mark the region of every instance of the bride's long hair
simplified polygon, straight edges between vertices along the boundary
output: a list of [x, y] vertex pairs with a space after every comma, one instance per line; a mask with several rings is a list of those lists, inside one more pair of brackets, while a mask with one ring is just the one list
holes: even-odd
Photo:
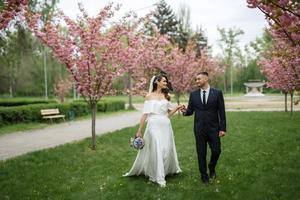
[[170, 99], [169, 91], [172, 91], [173, 90], [172, 85], [169, 81], [167, 76], [164, 74], [160, 74], [156, 76], [155, 77], [155, 78], [153, 82], [153, 88], [152, 92], [153, 92], [157, 90], [157, 85], [156, 81], [162, 81], [160, 80], [164, 77], [166, 80], [167, 84], [167, 88], [164, 88], [161, 90], [167, 100], [170, 101], [171, 97]]

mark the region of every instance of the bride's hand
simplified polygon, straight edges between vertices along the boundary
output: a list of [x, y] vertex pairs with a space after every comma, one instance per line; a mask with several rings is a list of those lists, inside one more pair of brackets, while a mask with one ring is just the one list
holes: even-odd
[[181, 112], [185, 109], [185, 105], [178, 105], [176, 108], [176, 109], [181, 111]]
[[180, 111], [184, 113], [185, 111], [186, 113], [186, 109], [187, 110], [185, 105], [182, 105], [180, 109]]
[[177, 105], [176, 108], [177, 111], [181, 109], [181, 105]]

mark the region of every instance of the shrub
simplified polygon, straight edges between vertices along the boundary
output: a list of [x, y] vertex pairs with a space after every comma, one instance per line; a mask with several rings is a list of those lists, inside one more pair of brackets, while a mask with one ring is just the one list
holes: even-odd
[[[86, 102], [82, 101], [75, 101], [77, 102], [59, 104], [59, 103], [35, 104], [26, 105], [20, 106], [0, 107], [0, 126], [11, 124], [14, 124], [22, 122], [39, 122], [43, 121], [40, 112], [41, 109], [45, 109], [58, 108], [61, 113], [66, 115], [67, 120], [71, 119], [74, 117], [82, 116], [90, 114], [90, 110], [89, 106]], [[97, 111], [99, 112], [116, 111], [125, 109], [125, 102], [121, 101], [100, 101], [97, 106]]]
[[19, 100], [10, 99], [12, 100], [2, 99], [0, 101], [0, 106], [8, 107], [15, 106], [20, 106], [34, 104], [41, 104], [56, 103], [56, 100], [30, 100], [26, 99], [22, 100], [17, 99]]

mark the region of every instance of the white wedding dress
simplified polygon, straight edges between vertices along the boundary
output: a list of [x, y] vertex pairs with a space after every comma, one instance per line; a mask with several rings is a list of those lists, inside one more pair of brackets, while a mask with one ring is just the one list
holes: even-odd
[[175, 145], [173, 132], [169, 117], [168, 116], [168, 110], [172, 107], [170, 102], [165, 99], [163, 100], [145, 100], [143, 112], [144, 114], [148, 114], [147, 123], [144, 135], [145, 146], [138, 153], [134, 163], [130, 171], [123, 176], [130, 176], [143, 174], [148, 177], [150, 181], [156, 182], [162, 187], [166, 186], [165, 176], [169, 174], [176, 174], [181, 172], [177, 156]]

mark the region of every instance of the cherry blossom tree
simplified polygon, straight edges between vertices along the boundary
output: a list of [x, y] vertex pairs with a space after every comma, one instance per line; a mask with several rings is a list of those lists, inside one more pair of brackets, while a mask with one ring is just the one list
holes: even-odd
[[132, 94], [144, 95], [143, 96], [147, 94], [146, 89], [148, 89], [148, 83], [152, 76], [162, 71], [163, 67], [162, 63], [166, 63], [167, 51], [171, 44], [169, 40], [168, 36], [161, 35], [157, 30], [153, 29], [153, 35], [151, 36], [145, 34], [146, 25], [150, 19], [151, 13], [142, 18], [137, 19], [136, 15], [133, 13], [131, 13], [132, 19], [127, 25], [127, 29], [126, 34], [123, 41], [125, 47], [125, 51], [122, 51], [123, 55], [119, 56], [118, 60], [126, 71], [126, 75], [128, 76], [128, 83], [129, 87], [125, 89], [124, 94], [129, 95], [129, 108], [132, 108]]
[[135, 22], [136, 18], [135, 16], [134, 19], [132, 19], [132, 25], [128, 24], [125, 38], [124, 43], [126, 47], [126, 51], [123, 51], [123, 56], [119, 57], [119, 61], [123, 66], [126, 70], [126, 74], [128, 78], [128, 87], [126, 87], [124, 93], [128, 95], [129, 109], [133, 109], [134, 108], [132, 104], [132, 95], [138, 91], [139, 90], [133, 90], [137, 88], [133, 86], [133, 80], [137, 81], [142, 79], [144, 75], [142, 72], [143, 72], [142, 66], [139, 65], [141, 59], [143, 59], [143, 44], [145, 39], [144, 36], [143, 32], [140, 30], [136, 30], [139, 25], [140, 25], [141, 21], [146, 19], [141, 18], [140, 20], [136, 21]]
[[[83, 7], [79, 5], [82, 16], [77, 18], [77, 20], [72, 20], [61, 11], [53, 14], [52, 20], [44, 24], [41, 23], [39, 14], [31, 15], [29, 24], [35, 34], [44, 44], [50, 48], [55, 56], [60, 62], [65, 64], [69, 70], [76, 84], [76, 89], [82, 96], [90, 106], [92, 115], [92, 148], [95, 149], [96, 145], [95, 123], [97, 107], [97, 103], [106, 92], [111, 88], [112, 80], [116, 77], [121, 76], [125, 70], [120, 64], [118, 58], [124, 55], [124, 47], [123, 36], [127, 34], [127, 30], [122, 23], [114, 23], [108, 28], [109, 20], [113, 17], [114, 13], [119, 10], [119, 5], [114, 6], [112, 3], [102, 9], [96, 17], [89, 17]], [[64, 21], [66, 25], [62, 28], [60, 21]]]
[[[173, 47], [168, 38], [168, 36], [162, 35], [157, 32], [152, 36], [146, 36], [144, 39], [142, 44], [140, 48], [142, 53], [140, 58], [138, 61], [138, 65], [140, 66], [140, 70], [141, 71], [134, 75], [136, 79], [135, 79], [138, 84], [139, 85], [135, 85], [142, 91], [145, 91], [145, 89], [148, 89], [148, 84], [152, 76], [159, 73], [164, 72], [169, 63], [168, 60], [168, 56], [171, 51]], [[141, 77], [140, 74], [144, 74]]]
[[0, 30], [4, 29], [8, 26], [10, 22], [16, 18], [18, 16], [22, 18], [26, 9], [28, 2], [27, 0], [4, 0], [4, 8], [0, 13]]
[[60, 79], [58, 80], [57, 80], [54, 86], [54, 92], [59, 98], [61, 103], [65, 102], [64, 101], [64, 98], [69, 94], [72, 87], [72, 82], [68, 79]]
[[247, 0], [248, 7], [253, 8], [257, 8], [264, 13], [269, 23], [269, 24], [278, 36], [290, 41], [294, 45], [299, 45], [300, 41], [300, 32], [299, 28], [300, 24], [300, 2], [297, 0]]
[[[267, 56], [261, 58], [259, 62], [262, 73], [268, 78], [267, 86], [276, 89], [281, 90], [285, 95], [289, 93], [291, 96], [291, 113], [293, 110], [293, 99], [294, 91], [299, 89], [299, 78], [297, 73], [295, 70], [300, 63], [300, 58], [296, 59], [293, 58], [294, 54], [291, 49], [289, 44], [286, 43], [286, 41], [276, 37], [276, 35], [272, 35], [275, 40], [271, 53], [271, 57]], [[285, 108], [287, 108], [287, 103], [285, 97]]]
[[[216, 76], [223, 72], [212, 57], [207, 54], [205, 50], [201, 51], [202, 56], [200, 58], [194, 50], [194, 46], [190, 45], [184, 52], [175, 45], [170, 42], [168, 36], [162, 35], [157, 32], [153, 36], [149, 37], [150, 36], [145, 37], [143, 36], [139, 37], [140, 40], [130, 38], [134, 45], [129, 45], [127, 51], [128, 55], [122, 57], [127, 58], [126, 63], [130, 66], [131, 74], [135, 82], [134, 89], [138, 94], [146, 94], [145, 89], [148, 89], [148, 83], [152, 76], [159, 73], [166, 73], [170, 79], [173, 87], [178, 104], [179, 104], [179, 99], [181, 95], [191, 89], [193, 85], [193, 78], [199, 71], [208, 71], [212, 77]], [[139, 47], [131, 48], [134, 46], [138, 46]]]
[[[271, 56], [262, 58], [260, 63], [262, 67], [262, 69], [269, 81], [268, 86], [274, 88], [279, 89], [286, 93], [291, 93], [291, 110], [292, 112], [293, 92], [300, 89], [300, 15], [300, 2], [295, 0], [282, 0], [278, 1], [272, 0], [247, 0], [248, 6], [251, 8], [257, 8], [265, 14], [270, 26], [270, 32], [273, 38], [274, 46], [271, 52]], [[278, 81], [278, 76], [282, 77]], [[277, 81], [275, 77], [277, 73]]]
[[178, 105], [179, 105], [180, 101], [180, 96], [186, 92], [191, 88], [193, 82], [193, 78], [197, 72], [200, 67], [200, 66], [197, 65], [196, 57], [196, 53], [192, 48], [191, 52], [189, 47], [186, 50], [184, 54], [181, 49], [177, 48], [173, 48], [169, 56], [169, 63], [166, 67], [165, 70], [169, 76], [170, 81], [172, 85]]
[[281, 62], [284, 67], [291, 67], [298, 80], [300, 76], [300, 67], [299, 63], [300, 51], [300, 2], [296, 0], [282, 0], [278, 1], [272, 0], [247, 0], [248, 6], [251, 8], [257, 8], [264, 13], [268, 21], [270, 26], [270, 30], [276, 47], [273, 50], [273, 56], [281, 57]]
[[133, 80], [132, 91], [129, 90], [127, 93], [131, 93], [143, 95], [143, 96], [147, 94], [148, 84], [152, 76], [161, 72], [164, 71], [165, 67], [168, 63], [167, 60], [167, 56], [170, 51], [171, 45], [167, 37], [158, 33], [152, 36], [146, 36], [143, 32], [139, 32], [134, 35], [128, 36], [128, 47], [126, 51], [127, 55], [121, 58], [125, 58], [122, 62], [127, 67], [125, 67]]
[[193, 45], [188, 45], [184, 53], [178, 48], [173, 49], [169, 56], [169, 64], [165, 67], [165, 71], [169, 74], [170, 80], [172, 84], [177, 102], [180, 105], [180, 96], [185, 93], [192, 89], [194, 85], [194, 79], [197, 74], [202, 71], [207, 71], [212, 79], [223, 73], [222, 68], [218, 66], [217, 62], [207, 53], [205, 49], [201, 51], [201, 56], [200, 58], [194, 50]]

